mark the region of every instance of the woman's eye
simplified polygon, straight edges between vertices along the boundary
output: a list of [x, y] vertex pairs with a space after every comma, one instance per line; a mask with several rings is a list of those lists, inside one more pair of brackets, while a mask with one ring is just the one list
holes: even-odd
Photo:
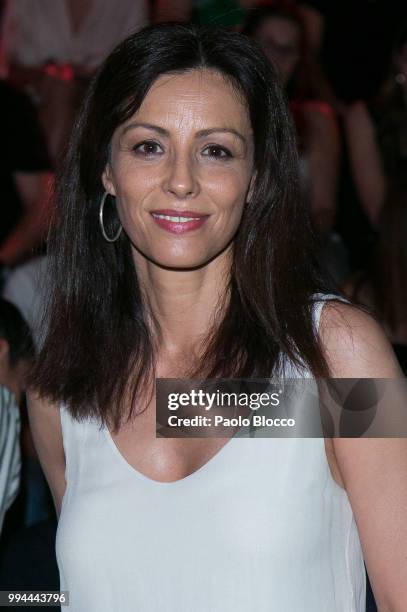
[[204, 154], [205, 156], [222, 159], [223, 158], [231, 158], [232, 156], [231, 152], [226, 148], [218, 145], [210, 145], [204, 150], [208, 152], [209, 153]]
[[138, 154], [145, 156], [148, 156], [162, 153], [162, 149], [158, 143], [151, 141], [145, 141], [133, 147], [133, 151]]

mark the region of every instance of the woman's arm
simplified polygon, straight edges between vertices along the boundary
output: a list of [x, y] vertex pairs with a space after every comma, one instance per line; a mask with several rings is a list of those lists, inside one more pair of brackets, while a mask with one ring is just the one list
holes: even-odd
[[363, 102], [355, 102], [349, 109], [345, 116], [345, 129], [353, 177], [360, 201], [367, 215], [373, 224], [377, 223], [378, 217], [383, 204], [386, 190], [386, 181], [379, 148], [376, 140], [374, 128], [366, 106]]
[[[407, 438], [334, 438], [334, 452], [356, 521], [366, 564], [373, 591], [380, 612], [402, 612], [406, 609], [407, 595]], [[321, 315], [320, 335], [334, 378], [400, 378], [402, 374], [392, 349], [379, 325], [369, 316], [350, 306], [326, 304]], [[407, 420], [407, 402], [406, 398], [406, 416]]]
[[58, 517], [60, 513], [62, 501], [66, 486], [65, 475], [65, 458], [63, 446], [59, 408], [53, 404], [38, 397], [32, 390], [28, 395], [28, 409], [29, 419], [32, 435], [39, 459], [50, 488], [54, 501]]

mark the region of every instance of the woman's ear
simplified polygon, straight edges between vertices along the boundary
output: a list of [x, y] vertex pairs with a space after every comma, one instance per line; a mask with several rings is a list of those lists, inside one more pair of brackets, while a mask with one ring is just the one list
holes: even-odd
[[102, 182], [105, 189], [110, 195], [115, 196], [116, 196], [116, 193], [112, 176], [112, 170], [109, 162], [105, 165], [105, 169], [102, 175]]

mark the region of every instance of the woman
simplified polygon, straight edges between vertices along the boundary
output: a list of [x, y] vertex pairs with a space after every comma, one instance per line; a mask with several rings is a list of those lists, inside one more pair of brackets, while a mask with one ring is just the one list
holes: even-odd
[[39, 115], [47, 138], [47, 143], [53, 162], [57, 163], [69, 137], [78, 107], [91, 77], [116, 44], [137, 28], [141, 28], [148, 23], [148, 6], [146, 0], [117, 0], [113, 3], [108, 0], [16, 0], [6, 1], [4, 30], [3, 34], [9, 77], [17, 86], [24, 88], [38, 106]]
[[325, 305], [318, 337], [316, 328], [324, 301], [315, 295], [325, 289], [313, 267], [308, 238], [309, 226], [298, 192], [295, 138], [287, 109], [274, 72], [258, 47], [237, 33], [175, 24], [147, 28], [123, 42], [105, 63], [88, 94], [59, 186], [51, 251], [52, 286], [47, 333], [33, 378], [30, 411], [33, 432], [59, 515], [57, 550], [62, 588], [69, 590], [71, 611], [120, 611], [296, 610], [363, 610], [365, 573], [355, 519], [379, 604], [399, 611], [406, 598], [405, 523], [407, 448], [404, 440], [290, 439], [156, 439], [154, 377], [263, 378], [273, 374], [399, 377], [400, 372], [382, 331], [367, 315], [343, 303]]
[[318, 99], [318, 89], [311, 61], [311, 54], [306, 41], [306, 33], [301, 15], [297, 7], [283, 4], [278, 6], [264, 7], [250, 12], [246, 23], [243, 29], [243, 33], [255, 39], [261, 46], [265, 54], [278, 69], [280, 77], [289, 97], [291, 110], [294, 116], [299, 143], [303, 190], [309, 202], [313, 223], [316, 230], [325, 235], [332, 227], [335, 220], [337, 179], [340, 147], [338, 130], [334, 113], [328, 104]]
[[407, 190], [406, 175], [394, 178], [388, 188], [387, 197], [379, 218], [379, 227], [377, 243], [366, 270], [360, 270], [346, 285], [345, 292], [354, 300], [370, 308], [376, 315], [380, 321], [392, 345], [403, 371], [407, 373], [407, 290], [406, 286], [407, 270]]
[[383, 86], [380, 94], [368, 102], [358, 101], [349, 108], [346, 118], [346, 129], [352, 172], [360, 202], [373, 228], [378, 226], [381, 210], [388, 195], [387, 192], [393, 181], [407, 172], [407, 22], [399, 32], [394, 44], [390, 77]]

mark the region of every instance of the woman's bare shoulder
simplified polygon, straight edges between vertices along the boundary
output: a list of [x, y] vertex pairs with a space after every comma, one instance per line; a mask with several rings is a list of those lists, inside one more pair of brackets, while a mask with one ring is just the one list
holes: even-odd
[[368, 313], [350, 304], [329, 301], [324, 306], [321, 313], [319, 332], [322, 346], [333, 378], [386, 378], [401, 377], [402, 373], [391, 345], [379, 323]]

